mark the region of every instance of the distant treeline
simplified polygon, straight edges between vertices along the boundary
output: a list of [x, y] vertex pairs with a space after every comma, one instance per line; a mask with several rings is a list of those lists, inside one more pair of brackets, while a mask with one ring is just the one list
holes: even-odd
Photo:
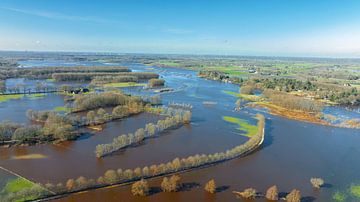
[[120, 72], [116, 73], [100, 72], [90, 72], [86, 73], [54, 73], [51, 77], [57, 81], [90, 81], [95, 78], [97, 77], [112, 76], [128, 76], [135, 77], [139, 80], [145, 80], [159, 77], [159, 75], [155, 73], [145, 72]]
[[118, 76], [108, 75], [106, 76], [97, 76], [92, 79], [91, 82], [92, 85], [96, 85], [103, 84], [112, 83], [129, 82], [136, 82], [138, 81], [138, 77], [136, 76], [120, 75]]
[[108, 73], [127, 72], [131, 72], [130, 68], [125, 67], [117, 66], [119, 67], [113, 66], [80, 66], [78, 67], [46, 67], [24, 68], [0, 68], [0, 79], [3, 78], [3, 79], [10, 78], [17, 78], [21, 77], [22, 78], [45, 79], [52, 78], [52, 75], [56, 73], [92, 73], [99, 72]]

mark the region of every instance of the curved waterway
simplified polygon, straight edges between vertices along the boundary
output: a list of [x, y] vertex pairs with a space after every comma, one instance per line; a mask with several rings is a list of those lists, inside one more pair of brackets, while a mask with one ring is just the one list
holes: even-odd
[[[246, 120], [254, 125], [257, 121], [251, 117], [260, 111], [249, 108], [244, 108], [239, 112], [234, 112], [236, 98], [222, 91], [238, 91], [238, 86], [234, 85], [201, 79], [196, 76], [196, 72], [180, 69], [150, 67], [138, 64], [121, 64], [128, 66], [134, 71], [154, 71], [159, 73], [161, 77], [165, 79], [167, 87], [173, 88], [174, 92], [160, 94], [164, 104], [174, 101], [188, 103], [194, 106], [192, 124], [163, 134], [159, 137], [146, 140], [144, 144], [115, 153], [100, 160], [95, 158], [94, 149], [97, 144], [110, 142], [112, 138], [123, 133], [132, 132], [150, 122], [155, 122], [159, 117], [148, 114], [142, 114], [107, 124], [105, 130], [88, 136], [84, 136], [81, 140], [57, 145], [41, 145], [26, 147], [0, 148], [0, 165], [32, 180], [43, 183], [47, 182], [58, 183], [67, 179], [82, 176], [95, 178], [103, 174], [106, 169], [129, 168], [140, 167], [169, 161], [176, 157], [184, 157], [195, 154], [219, 152], [240, 144], [247, 140], [238, 129], [238, 126], [224, 121], [222, 116], [231, 116]], [[214, 201], [234, 201], [239, 200], [232, 194], [232, 190], [242, 190], [249, 187], [253, 187], [260, 191], [264, 191], [270, 186], [276, 184], [281, 192], [288, 192], [295, 188], [301, 190], [303, 196], [310, 201], [331, 201], [334, 191], [341, 191], [346, 192], [351, 184], [360, 183], [360, 160], [360, 137], [359, 130], [330, 127], [290, 120], [270, 115], [265, 111], [261, 111], [266, 117], [265, 141], [262, 149], [246, 157], [233, 160], [210, 167], [181, 174], [182, 182], [188, 184], [188, 189], [175, 193], [157, 193], [144, 198], [131, 196], [130, 186], [101, 189], [71, 195], [58, 201]], [[204, 184], [213, 177], [219, 185], [223, 190], [215, 195], [206, 194], [203, 189]], [[319, 191], [313, 189], [309, 181], [311, 177], [323, 177], [328, 184]], [[133, 94], [146, 95], [156, 94], [150, 90], [144, 90], [140, 87], [122, 89]], [[41, 66], [46, 66], [46, 61], [23, 61], [21, 65], [28, 67], [36, 65]], [[44, 158], [34, 159], [23, 159], [19, 160], [13, 157], [31, 154], [42, 154]], [[152, 179], [149, 184], [154, 187], [159, 187], [160, 179]], [[51, 64], [63, 65], [51, 60]], [[86, 65], [98, 65], [98, 63], [92, 64], [87, 61]], [[5, 104], [0, 102], [0, 109]], [[80, 65], [75, 62], [70, 65]], [[264, 201], [262, 198], [254, 201]]]

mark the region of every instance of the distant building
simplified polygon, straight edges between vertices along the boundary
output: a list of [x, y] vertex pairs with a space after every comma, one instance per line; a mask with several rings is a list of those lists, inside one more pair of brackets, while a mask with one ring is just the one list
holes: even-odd
[[256, 74], [258, 72], [254, 69], [249, 69], [248, 72], [254, 74]]

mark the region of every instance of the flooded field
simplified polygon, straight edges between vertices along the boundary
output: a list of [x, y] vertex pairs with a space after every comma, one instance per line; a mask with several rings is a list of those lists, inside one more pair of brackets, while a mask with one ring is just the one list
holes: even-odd
[[[223, 121], [223, 116], [231, 116], [246, 120], [253, 125], [257, 121], [252, 117], [260, 111], [251, 108], [244, 108], [239, 111], [234, 111], [237, 98], [227, 94], [222, 91], [238, 92], [238, 86], [219, 82], [206, 80], [196, 77], [196, 72], [180, 69], [150, 67], [138, 64], [122, 64], [136, 71], [149, 71], [159, 73], [161, 78], [166, 79], [166, 87], [174, 89], [175, 91], [161, 94], [163, 104], [174, 102], [193, 104], [193, 116], [191, 125], [165, 132], [158, 137], [147, 139], [144, 143], [113, 154], [99, 160], [94, 156], [95, 145], [111, 142], [114, 137], [124, 133], [132, 132], [150, 122], [155, 122], [161, 117], [145, 113], [106, 124], [104, 131], [83, 136], [80, 140], [54, 145], [39, 145], [27, 147], [0, 148], [0, 165], [34, 181], [44, 183], [49, 182], [56, 183], [81, 176], [97, 178], [108, 169], [131, 168], [165, 162], [175, 158], [198, 154], [205, 154], [223, 151], [240, 144], [247, 140], [238, 129], [237, 125]], [[334, 191], [345, 192], [351, 184], [360, 183], [360, 160], [360, 135], [358, 130], [331, 127], [295, 121], [269, 115], [264, 110], [260, 110], [266, 117], [265, 143], [261, 149], [246, 157], [225, 162], [218, 165], [181, 174], [182, 182], [188, 184], [188, 189], [175, 193], [157, 193], [145, 198], [131, 196], [130, 186], [101, 189], [72, 195], [58, 201], [224, 201], [239, 201], [231, 191], [253, 187], [260, 191], [264, 191], [272, 185], [277, 184], [280, 192], [288, 192], [295, 188], [299, 189], [307, 201], [331, 201]], [[43, 110], [65, 105], [61, 95], [51, 94], [37, 99], [21, 98], [0, 103], [1, 121], [10, 120], [20, 123], [27, 123], [26, 109]], [[24, 61], [20, 64], [27, 68], [34, 66], [61, 65], [67, 66], [80, 65], [98, 65], [98, 63], [77, 63], [65, 64], [54, 61]], [[203, 189], [204, 184], [213, 177], [218, 185], [223, 187], [222, 191], [213, 196], [206, 194]], [[328, 185], [319, 191], [313, 190], [309, 181], [311, 177], [322, 177]], [[155, 95], [154, 91], [143, 89], [143, 86], [121, 89], [129, 93], [139, 95]], [[325, 108], [328, 114], [340, 114], [343, 108]], [[154, 187], [159, 187], [160, 179], [152, 179], [149, 184]], [[344, 114], [351, 118], [358, 118], [358, 112]], [[0, 174], [0, 184], [5, 176]]]

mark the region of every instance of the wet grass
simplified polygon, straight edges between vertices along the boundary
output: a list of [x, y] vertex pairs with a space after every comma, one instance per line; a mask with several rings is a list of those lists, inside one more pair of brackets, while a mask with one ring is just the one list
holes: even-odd
[[258, 129], [259, 128], [255, 125], [252, 125], [245, 120], [234, 117], [228, 116], [223, 116], [223, 120], [227, 122], [236, 124], [240, 127], [237, 129], [246, 133], [241, 135], [243, 135], [249, 137], [251, 137], [257, 133]]
[[63, 106], [59, 106], [57, 107], [56, 108], [55, 106], [54, 111], [59, 112], [69, 112], [72, 110], [70, 108]]
[[30, 188], [35, 185], [31, 182], [27, 180], [20, 178], [16, 178], [18, 179], [15, 179], [8, 181], [4, 189], [5, 192], [10, 193], [14, 193], [22, 190], [23, 189]]
[[142, 83], [128, 82], [121, 82], [119, 83], [111, 83], [105, 84], [102, 86], [107, 87], [128, 87], [139, 86], [143, 86], [147, 85]]
[[17, 94], [15, 95], [0, 95], [0, 102], [4, 102], [15, 99], [20, 99], [24, 97], [24, 95], [22, 94]]
[[342, 202], [346, 201], [347, 197], [346, 194], [339, 191], [336, 191], [333, 195], [333, 197], [332, 197], [334, 201]]
[[360, 185], [356, 184], [355, 186], [354, 184], [350, 186], [350, 191], [351, 195], [355, 196], [356, 198], [360, 198]]

